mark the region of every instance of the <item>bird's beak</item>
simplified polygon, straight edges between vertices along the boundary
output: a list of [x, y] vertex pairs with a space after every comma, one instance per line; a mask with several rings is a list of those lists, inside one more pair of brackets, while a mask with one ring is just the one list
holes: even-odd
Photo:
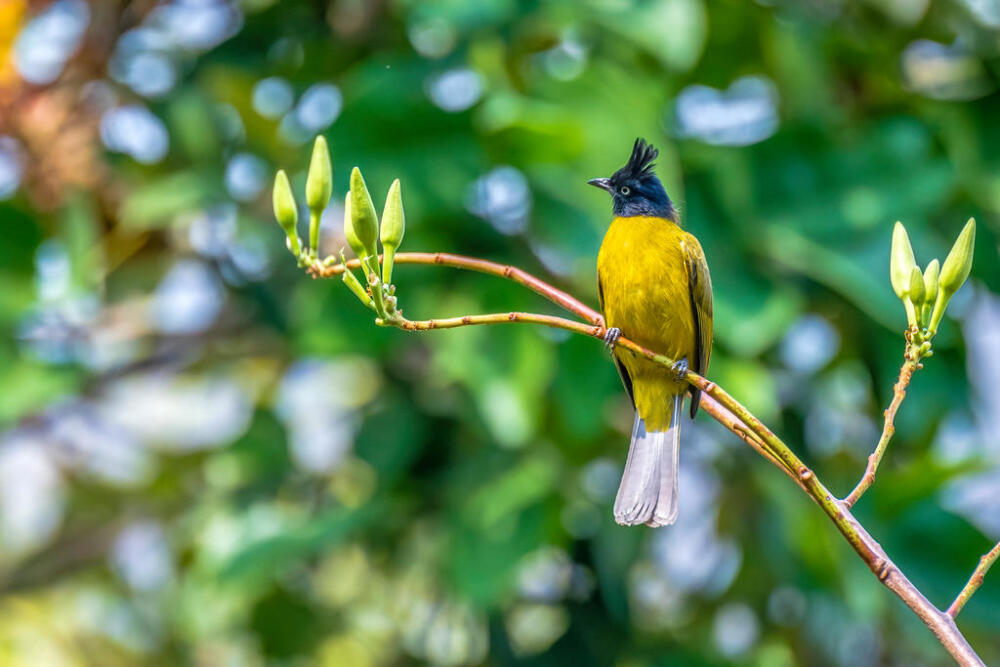
[[606, 178], [596, 178], [588, 181], [588, 184], [602, 189], [610, 193], [613, 193], [613, 187], [611, 184], [610, 179]]

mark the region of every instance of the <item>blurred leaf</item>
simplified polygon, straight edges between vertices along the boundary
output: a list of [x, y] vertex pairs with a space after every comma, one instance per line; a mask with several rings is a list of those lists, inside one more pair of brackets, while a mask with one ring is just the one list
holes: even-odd
[[360, 529], [385, 516], [385, 508], [373, 505], [367, 505], [356, 510], [349, 511], [339, 508], [324, 512], [282, 534], [245, 545], [220, 568], [219, 577], [223, 583], [231, 583], [247, 586], [263, 581], [272, 580], [290, 566], [344, 541]]
[[138, 229], [166, 227], [175, 223], [178, 215], [207, 204], [219, 189], [213, 185], [216, 181], [215, 177], [191, 170], [176, 173], [137, 187], [123, 203], [119, 212], [121, 222], [123, 226]]
[[9, 423], [42, 409], [72, 395], [79, 385], [79, 373], [72, 369], [57, 370], [39, 363], [27, 361], [16, 361], [5, 366], [4, 372], [0, 376], [0, 423]]
[[468, 522], [484, 531], [493, 528], [500, 522], [512, 514], [526, 508], [554, 490], [559, 471], [557, 460], [551, 452], [540, 452], [528, 455], [520, 463], [487, 484], [469, 498], [462, 512]]

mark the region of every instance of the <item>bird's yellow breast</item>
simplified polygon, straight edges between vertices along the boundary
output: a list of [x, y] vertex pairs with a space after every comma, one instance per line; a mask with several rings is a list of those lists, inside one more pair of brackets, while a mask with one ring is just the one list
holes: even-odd
[[[623, 335], [639, 344], [676, 359], [685, 358], [693, 362], [696, 348], [696, 335], [684, 246], [692, 238], [675, 223], [667, 219], [650, 217], [614, 218], [605, 236], [598, 258], [598, 272], [607, 326], [621, 328]], [[670, 426], [670, 410], [674, 396], [684, 391], [685, 385], [677, 381], [670, 370], [620, 349], [616, 353], [631, 377], [637, 410], [651, 431], [662, 430]]]

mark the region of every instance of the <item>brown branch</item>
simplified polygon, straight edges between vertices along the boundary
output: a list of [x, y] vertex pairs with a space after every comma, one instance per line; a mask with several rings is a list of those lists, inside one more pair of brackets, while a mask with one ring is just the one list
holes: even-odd
[[389, 322], [377, 321], [380, 326], [395, 326], [402, 329], [412, 331], [421, 331], [456, 328], [466, 326], [493, 324], [518, 323], [540, 324], [546, 326], [563, 329], [594, 337], [603, 337], [605, 331], [603, 326], [586, 324], [556, 316], [519, 312], [506, 312], [480, 315], [470, 315], [458, 317], [413, 321], [402, 318], [398, 321]]
[[[800, 487], [819, 505], [880, 582], [901, 599], [922, 621], [959, 665], [979, 666], [984, 664], [955, 625], [953, 616], [935, 607], [890, 559], [880, 545], [852, 515], [848, 504], [835, 498], [816, 476], [780, 438], [721, 387], [694, 372], [688, 371], [686, 381], [703, 392], [703, 405], [709, 406], [707, 412], [770, 461], [795, 479]], [[514, 280], [588, 320], [590, 325], [558, 317], [518, 312], [458, 317], [440, 320], [410, 321], [399, 317], [396, 321], [378, 323], [408, 330], [425, 330], [507, 322], [534, 323], [560, 328], [602, 339], [606, 332], [600, 315], [571, 296], [516, 268], [476, 259], [441, 253], [398, 253], [396, 263], [436, 264], [470, 269]], [[618, 339], [617, 346], [668, 367], [673, 366], [673, 359], [643, 347], [623, 336]], [[316, 277], [340, 275], [344, 267], [326, 267], [316, 263], [307, 269]], [[360, 262], [353, 260], [347, 266], [357, 268]]]
[[[603, 317], [596, 311], [569, 294], [516, 267], [486, 260], [448, 253], [428, 253], [404, 252], [395, 254], [394, 264], [418, 264], [446, 266], [470, 270], [508, 279], [535, 292], [592, 324], [603, 326]], [[317, 262], [307, 267], [308, 272], [315, 277], [328, 277], [341, 275], [345, 269], [342, 264], [327, 266]], [[361, 267], [360, 260], [355, 258], [347, 261], [347, 268], [356, 269]]]
[[866, 469], [861, 479], [855, 487], [843, 501], [847, 507], [852, 507], [874, 482], [876, 473], [890, 441], [895, 432], [894, 419], [901, 404], [905, 397], [907, 388], [915, 371], [920, 368], [919, 355], [908, 340], [904, 363], [902, 364], [897, 382], [894, 386], [894, 393], [892, 401], [884, 413], [884, 421], [882, 433], [874, 451], [868, 458]]
[[960, 612], [972, 596], [979, 588], [983, 583], [986, 574], [1000, 556], [1000, 542], [991, 549], [991, 550], [981, 557], [978, 564], [969, 580], [960, 592], [956, 598], [947, 609], [947, 615], [954, 619]]

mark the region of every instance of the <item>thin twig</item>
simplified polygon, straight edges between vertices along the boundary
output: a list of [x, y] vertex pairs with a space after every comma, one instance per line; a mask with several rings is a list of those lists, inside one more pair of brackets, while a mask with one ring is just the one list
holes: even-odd
[[563, 329], [593, 337], [603, 337], [605, 330], [601, 325], [591, 325], [556, 316], [519, 312], [505, 312], [479, 315], [470, 315], [458, 317], [415, 321], [402, 318], [398, 321], [385, 322], [376, 320], [382, 326], [395, 326], [404, 330], [421, 331], [456, 328], [466, 326], [512, 323], [520, 323], [539, 324], [550, 327]]
[[[508, 279], [516, 283], [526, 287], [592, 324], [603, 326], [603, 317], [596, 311], [569, 294], [516, 267], [486, 260], [448, 253], [430, 253], [404, 252], [395, 254], [394, 264], [418, 264], [446, 266], [470, 270]], [[345, 267], [341, 264], [325, 266], [319, 261], [307, 267], [308, 272], [315, 277], [326, 277], [337, 276], [343, 273]], [[360, 260], [355, 258], [347, 261], [347, 267], [351, 269], [360, 269]]]
[[871, 486], [874, 482], [876, 473], [889, 443], [895, 431], [894, 420], [898, 410], [905, 397], [907, 388], [915, 371], [921, 367], [918, 356], [908, 342], [906, 357], [901, 367], [897, 382], [894, 386], [894, 393], [892, 401], [884, 413], [884, 423], [882, 433], [874, 451], [868, 458], [866, 469], [862, 477], [855, 487], [843, 501], [847, 507], [852, 507]]
[[946, 613], [953, 619], [957, 616], [972, 596], [979, 588], [983, 583], [986, 574], [1000, 556], [1000, 542], [991, 549], [991, 550], [981, 557], [978, 564], [969, 580], [949, 607]]
[[[796, 477], [799, 485], [823, 510], [852, 547], [881, 582], [895, 594], [920, 618], [960, 666], [979, 666], [984, 664], [955, 625], [953, 617], [932, 605], [886, 554], [880, 545], [852, 515], [848, 504], [835, 498], [793, 451], [764, 424], [719, 386], [690, 370], [685, 379], [723, 409], [708, 410], [712, 416], [785, 472]], [[515, 280], [573, 312], [587, 318], [591, 325], [557, 317], [527, 313], [504, 313], [422, 321], [399, 320], [383, 323], [409, 330], [424, 330], [509, 322], [535, 323], [565, 329], [600, 339], [606, 334], [600, 315], [569, 295], [518, 269], [482, 260], [438, 253], [401, 253], [396, 256], [397, 263], [438, 264], [470, 269]], [[616, 345], [667, 367], [673, 366], [673, 359], [643, 347], [625, 337], [620, 337]], [[344, 270], [316, 265], [308, 268], [314, 276], [339, 275]], [[358, 266], [356, 260], [347, 264], [353, 268]]]

